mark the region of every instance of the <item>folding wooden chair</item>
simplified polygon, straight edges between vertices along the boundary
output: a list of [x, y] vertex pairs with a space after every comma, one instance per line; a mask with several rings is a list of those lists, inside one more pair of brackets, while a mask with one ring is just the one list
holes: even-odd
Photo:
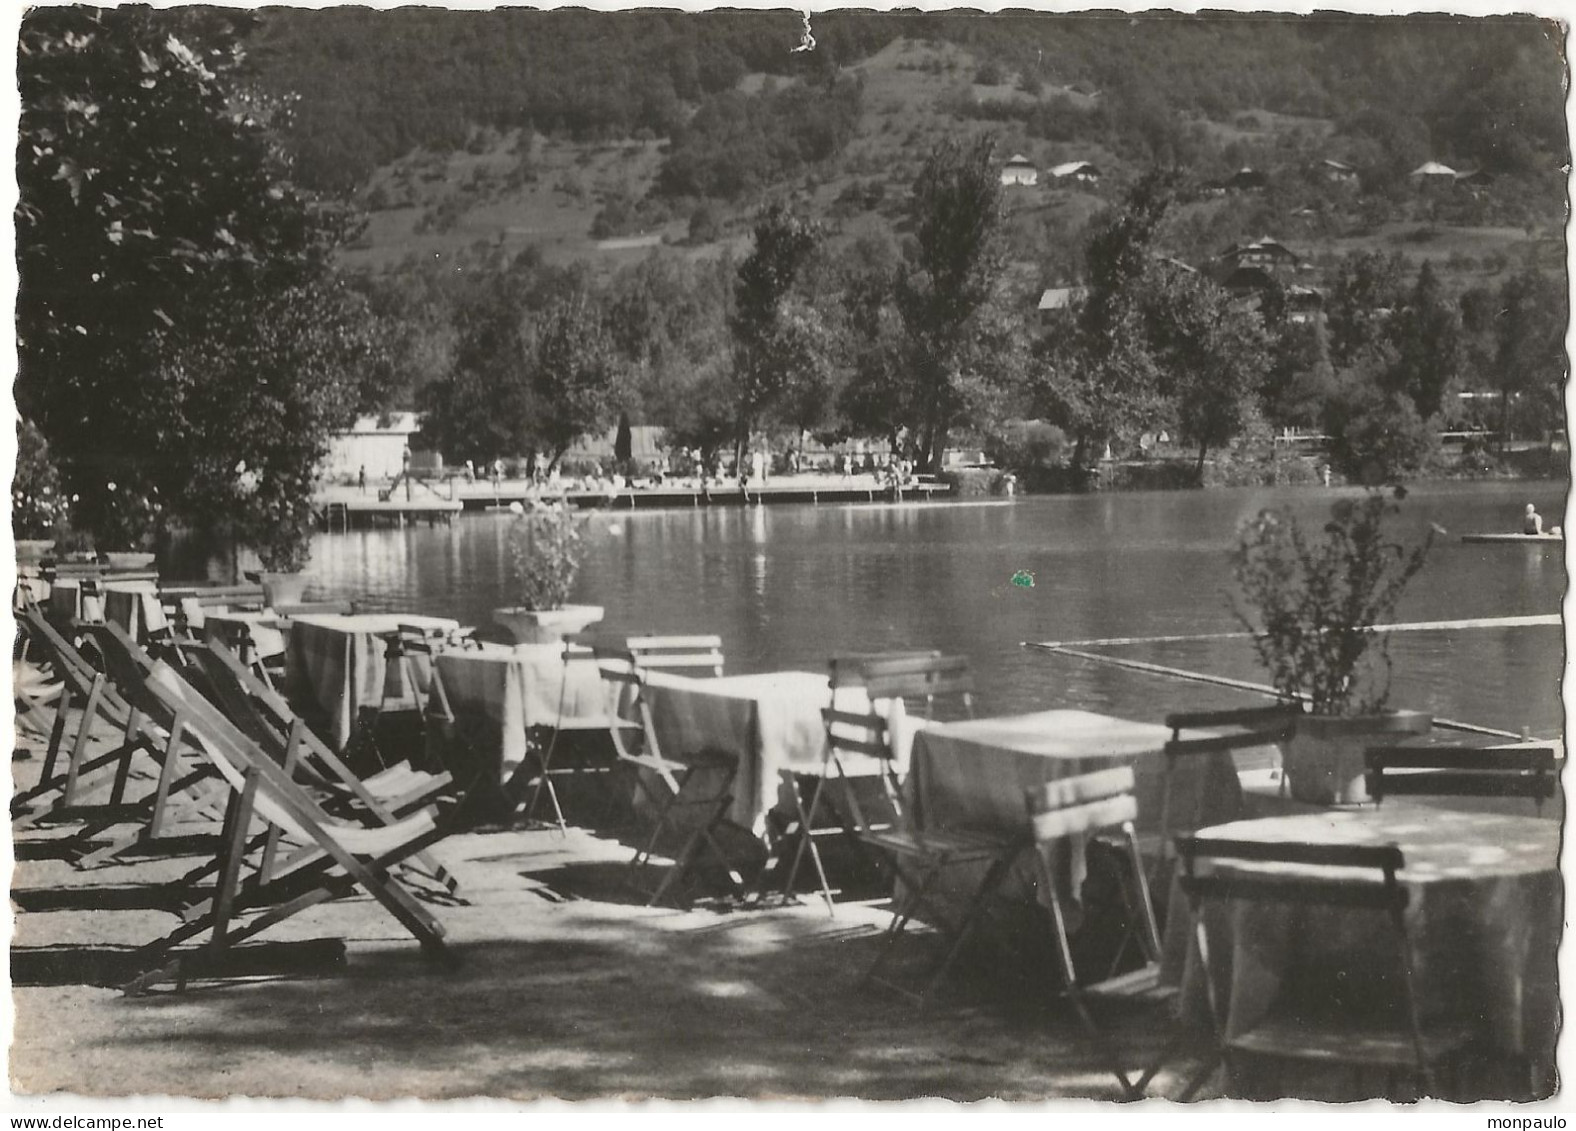
[[[1203, 975], [1219, 1060], [1225, 1064], [1230, 1092], [1241, 1096], [1245, 1077], [1239, 1060], [1246, 1054], [1411, 1074], [1416, 1080], [1419, 1096], [1433, 1094], [1433, 1069], [1474, 1037], [1470, 1026], [1447, 1019], [1422, 1026], [1412, 977], [1418, 963], [1406, 927], [1407, 892], [1396, 876], [1406, 866], [1399, 846], [1246, 841], [1185, 836], [1176, 843], [1183, 870], [1180, 882], [1190, 908], [1195, 956]], [[1388, 956], [1368, 951], [1299, 981], [1257, 1020], [1228, 1031], [1229, 990], [1215, 981], [1227, 964], [1212, 959], [1214, 941], [1204, 906], [1209, 899], [1271, 906], [1279, 916], [1296, 916], [1308, 908], [1339, 908], [1345, 914], [1368, 912], [1384, 922], [1394, 949]], [[1353, 981], [1391, 958], [1381, 984], [1400, 1000], [1381, 1001], [1353, 992]]]
[[[1206, 825], [1236, 819], [1242, 812], [1242, 791], [1234, 772], [1231, 783], [1235, 791], [1230, 797], [1215, 796], [1200, 787], [1187, 803], [1178, 798], [1178, 777], [1183, 771], [1183, 763], [1238, 751], [1270, 746], [1291, 738], [1303, 709], [1299, 703], [1280, 703], [1262, 707], [1174, 713], [1164, 717], [1172, 736], [1163, 749], [1164, 766], [1158, 831], [1139, 838], [1144, 859], [1152, 862], [1149, 883], [1156, 889], [1168, 884], [1174, 863], [1173, 842], [1176, 836], [1191, 833]], [[1182, 738], [1183, 730], [1216, 730], [1236, 728], [1198, 738]]]
[[674, 864], [648, 896], [648, 905], [654, 905], [699, 867], [706, 849], [725, 871], [735, 896], [743, 893], [743, 880], [714, 835], [733, 803], [731, 788], [738, 769], [736, 754], [707, 750], [682, 752], [683, 761], [663, 755], [645, 696], [646, 672], [629, 649], [602, 644], [593, 648], [601, 676], [608, 686], [610, 707], [616, 714], [616, 723], [610, 730], [619, 764], [633, 771], [637, 788], [649, 801], [653, 810], [653, 828], [628, 865], [632, 884], [645, 891], [639, 876], [655, 866], [652, 860], [665, 834], [671, 832], [683, 838], [681, 847], [672, 856]]
[[645, 671], [662, 671], [685, 675], [708, 675], [719, 678], [723, 673], [724, 661], [721, 636], [713, 635], [692, 635], [688, 636], [632, 636], [627, 638], [625, 645], [637, 664]]
[[[557, 716], [553, 724], [537, 728], [527, 735], [527, 762], [516, 772], [506, 791], [517, 800], [513, 819], [517, 825], [528, 825], [533, 821], [540, 801], [545, 795], [551, 806], [553, 821], [562, 835], [567, 833], [567, 822], [552, 775], [559, 770], [558, 748], [561, 740], [568, 734], [610, 732], [616, 725], [631, 729], [636, 724], [618, 718], [616, 711], [605, 712], [601, 717], [566, 720], [564, 716], [571, 664], [595, 661], [594, 637], [571, 634], [564, 637], [562, 654], [563, 672], [559, 688]], [[589, 769], [583, 762], [576, 771], [582, 776], [589, 774]], [[543, 732], [547, 737], [545, 744], [541, 741]]]
[[[782, 886], [784, 898], [791, 897], [805, 857], [808, 853], [830, 915], [836, 913], [832, 890], [815, 836], [823, 813], [832, 807], [837, 830], [856, 840], [856, 828], [846, 809], [835, 809], [827, 791], [834, 777], [847, 797], [852, 797], [859, 781], [878, 783], [895, 815], [901, 813], [900, 788], [886, 715], [876, 708], [875, 699], [918, 699], [924, 702], [923, 718], [932, 719], [938, 697], [955, 699], [963, 714], [972, 715], [972, 687], [965, 658], [944, 658], [935, 650], [885, 653], [844, 653], [829, 659], [829, 685], [832, 709], [836, 711], [839, 691], [864, 690], [870, 705], [868, 713], [854, 712], [838, 722], [827, 718], [827, 741], [821, 766], [811, 769], [797, 768], [780, 771], [796, 804], [794, 818], [779, 839], [779, 855], [791, 853], [792, 861]], [[762, 872], [762, 889], [776, 869], [775, 856]]]
[[1132, 767], [1124, 766], [1054, 781], [1027, 792], [1027, 799], [1034, 842], [1040, 848], [1042, 865], [1046, 851], [1077, 851], [1090, 836], [1116, 828], [1124, 846], [1128, 867], [1121, 871], [1124, 901], [1142, 942], [1145, 961], [1140, 968], [1082, 985], [1075, 965], [1060, 887], [1048, 870], [1041, 880], [1049, 908], [1063, 988], [1079, 1017], [1100, 1048], [1126, 1099], [1141, 1099], [1154, 1076], [1180, 1045], [1181, 1037], [1134, 1081], [1111, 1037], [1096, 1023], [1090, 1003], [1116, 1002], [1168, 1008], [1177, 996], [1177, 987], [1162, 983], [1160, 967], [1161, 940], [1134, 824], [1138, 812]]
[[1367, 791], [1377, 805], [1388, 795], [1514, 798], [1532, 798], [1541, 816], [1542, 804], [1555, 796], [1559, 783], [1558, 749], [1553, 745], [1508, 744], [1484, 747], [1450, 746], [1380, 746], [1365, 749]]
[[[168, 664], [160, 661], [149, 673], [146, 686], [173, 713], [177, 733], [211, 762], [232, 791], [216, 870], [218, 878], [215, 896], [203, 914], [139, 951], [139, 960], [151, 969], [126, 987], [127, 992], [141, 992], [169, 979], [182, 986], [187, 978], [213, 968], [232, 947], [301, 911], [360, 888], [378, 902], [415, 937], [429, 956], [444, 956], [443, 927], [390, 872], [393, 867], [447, 835], [432, 809], [423, 809], [394, 824], [371, 829], [336, 821], [325, 813], [309, 794]], [[266, 874], [248, 885], [242, 882], [248, 832], [254, 820], [316, 850], [312, 867], [297, 868], [289, 876], [288, 894]], [[206, 933], [208, 942], [195, 954], [175, 955], [175, 946]], [[232, 922], [240, 912], [259, 908], [257, 917], [241, 926]]]

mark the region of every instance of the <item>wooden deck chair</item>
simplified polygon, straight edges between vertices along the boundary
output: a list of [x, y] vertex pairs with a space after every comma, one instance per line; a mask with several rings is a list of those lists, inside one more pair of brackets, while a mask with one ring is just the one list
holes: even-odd
[[1483, 747], [1451, 746], [1380, 746], [1365, 749], [1366, 787], [1376, 805], [1391, 795], [1514, 798], [1532, 798], [1541, 816], [1542, 804], [1555, 796], [1559, 783], [1558, 748], [1554, 745], [1507, 744]]
[[[1242, 1056], [1254, 1055], [1363, 1068], [1383, 1068], [1393, 1078], [1399, 1072], [1414, 1077], [1417, 1097], [1433, 1094], [1434, 1069], [1473, 1038], [1471, 1026], [1444, 1018], [1422, 1026], [1412, 977], [1417, 965], [1404, 917], [1409, 895], [1396, 876], [1406, 865], [1397, 845], [1345, 845], [1297, 842], [1271, 843], [1185, 836], [1176, 843], [1183, 868], [1180, 883], [1189, 904], [1194, 952], [1204, 983], [1216, 1039], [1217, 1059], [1225, 1064], [1231, 1095], [1243, 1095]], [[1392, 954], [1363, 953], [1361, 971], [1347, 965], [1320, 971], [1320, 978], [1304, 977], [1248, 1027], [1227, 1032], [1228, 987], [1216, 983], [1223, 963], [1212, 961], [1211, 918], [1202, 912], [1206, 900], [1274, 906], [1277, 914], [1291, 916], [1306, 908], [1339, 908], [1343, 914], [1369, 913], [1386, 924]], [[1375, 963], [1385, 963], [1384, 994], [1357, 994], [1349, 980], [1376, 969]]]
[[[834, 710], [839, 690], [863, 689], [872, 703], [869, 713], [841, 713], [847, 717], [827, 718], [827, 742], [820, 767], [786, 769], [780, 772], [795, 801], [795, 816], [779, 840], [779, 855], [791, 854], [791, 863], [780, 890], [790, 899], [806, 854], [810, 858], [829, 914], [836, 914], [833, 893], [815, 836], [823, 815], [831, 809], [838, 829], [852, 839], [857, 839], [856, 822], [846, 805], [837, 808], [827, 790], [839, 789], [845, 802], [853, 797], [857, 780], [877, 781], [894, 812], [900, 813], [900, 789], [886, 718], [874, 706], [876, 698], [923, 701], [923, 718], [933, 719], [937, 699], [955, 699], [963, 714], [972, 715], [972, 685], [964, 657], [944, 657], [934, 650], [884, 653], [844, 653], [829, 659], [829, 690]], [[778, 862], [774, 857], [762, 872], [763, 891]]]
[[1185, 1040], [1184, 1034], [1135, 1081], [1113, 1039], [1097, 1023], [1091, 1005], [1104, 1002], [1127, 1002], [1156, 1007], [1158, 1013], [1170, 1008], [1177, 995], [1177, 987], [1162, 983], [1160, 968], [1161, 940], [1134, 824], [1138, 812], [1132, 767], [1124, 766], [1046, 783], [1026, 793], [1034, 843], [1043, 850], [1077, 840], [1087, 842], [1092, 835], [1116, 829], [1125, 845], [1128, 866], [1120, 871], [1125, 906], [1142, 940], [1145, 961], [1139, 968], [1082, 985], [1074, 961], [1062, 895], [1056, 880], [1048, 874], [1041, 879], [1051, 915], [1053, 940], [1064, 992], [1109, 1064], [1126, 1100], [1142, 1099], [1150, 1082]]
[[[131, 703], [107, 673], [93, 667], [79, 649], [34, 610], [22, 613], [29, 632], [43, 645], [64, 683], [39, 784], [13, 798], [14, 827], [21, 829], [43, 820], [82, 824], [74, 840], [82, 845], [118, 823], [140, 825], [143, 844], [166, 843], [179, 848], [185, 841], [170, 842], [178, 799], [201, 807], [212, 800], [212, 769], [183, 760], [167, 732], [158, 728], [142, 707]], [[120, 742], [107, 752], [90, 756], [87, 749], [96, 723], [120, 733]], [[107, 801], [85, 803], [80, 799], [110, 777], [110, 792]], [[77, 861], [85, 867], [103, 862], [126, 845], [113, 845], [107, 856], [101, 849]], [[78, 701], [77, 728], [66, 749], [70, 712]], [[134, 776], [144, 788], [138, 796], [131, 796], [130, 785]], [[152, 766], [136, 765], [138, 754], [152, 760]]]
[[[619, 764], [631, 770], [638, 789], [651, 804], [654, 815], [651, 832], [628, 865], [632, 887], [649, 892], [648, 905], [655, 905], [698, 869], [707, 850], [725, 872], [735, 895], [743, 895], [743, 880], [714, 834], [733, 803], [731, 788], [739, 767], [735, 753], [705, 750], [683, 752], [683, 761], [664, 754], [659, 745], [645, 691], [646, 671], [627, 648], [602, 643], [593, 649], [617, 722], [610, 730]], [[642, 875], [656, 866], [653, 859], [665, 835], [671, 832], [683, 838], [681, 848], [671, 856], [673, 865], [653, 889], [641, 884]]]
[[[395, 824], [371, 829], [337, 821], [327, 815], [309, 794], [175, 670], [161, 660], [148, 675], [147, 686], [174, 714], [177, 732], [215, 766], [232, 791], [219, 858], [217, 893], [206, 913], [141, 949], [137, 956], [149, 970], [125, 988], [138, 993], [170, 979], [178, 984], [218, 963], [231, 947], [304, 910], [361, 888], [415, 937], [429, 956], [446, 956], [441, 923], [390, 873], [394, 866], [448, 835], [432, 809], [419, 810]], [[317, 849], [321, 867], [298, 871], [291, 877], [299, 887], [304, 879], [311, 882], [288, 898], [276, 899], [277, 887], [268, 883], [243, 885], [244, 843], [254, 820]], [[197, 954], [175, 955], [175, 946], [206, 933], [208, 941]], [[248, 923], [232, 922], [240, 912], [254, 909], [260, 912]]]
[[[399, 818], [448, 794], [452, 781], [448, 773], [430, 774], [403, 764], [363, 781], [293, 712], [286, 701], [261, 682], [239, 659], [220, 644], [188, 649], [189, 666], [203, 677], [199, 688], [212, 699], [238, 728], [279, 764], [289, 766], [295, 780], [315, 791], [327, 811], [357, 820], [371, 827], [396, 824]], [[458, 883], [437, 860], [424, 853], [412, 858], [451, 895], [458, 891]], [[129, 654], [124, 637], [114, 643]]]

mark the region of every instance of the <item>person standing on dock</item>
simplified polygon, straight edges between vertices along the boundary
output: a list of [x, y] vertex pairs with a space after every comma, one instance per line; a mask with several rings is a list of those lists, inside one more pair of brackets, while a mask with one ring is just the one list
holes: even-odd
[[365, 494], [366, 488], [366, 471], [365, 466], [363, 463], [358, 470], [358, 487], [361, 494]]
[[1523, 534], [1530, 535], [1543, 535], [1542, 517], [1536, 512], [1534, 504], [1527, 503], [1523, 519]]

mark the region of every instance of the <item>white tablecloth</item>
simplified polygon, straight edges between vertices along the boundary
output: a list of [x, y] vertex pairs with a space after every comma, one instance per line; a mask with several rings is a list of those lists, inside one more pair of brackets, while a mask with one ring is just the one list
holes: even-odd
[[[1423, 803], [1387, 801], [1381, 806], [1236, 822], [1201, 830], [1199, 835], [1252, 841], [1398, 845], [1406, 863], [1399, 877], [1409, 896], [1404, 918], [1414, 950], [1414, 982], [1422, 1018], [1463, 1017], [1483, 1025], [1494, 1048], [1545, 1066], [1552, 1063], [1559, 999], [1556, 959], [1561, 930], [1562, 885], [1558, 864], [1561, 824], [1554, 820], [1443, 810]], [[1243, 904], [1205, 907], [1218, 985], [1228, 986], [1227, 1034], [1245, 1031], [1261, 1018], [1296, 971], [1328, 963], [1336, 955], [1356, 955], [1358, 974], [1371, 982], [1353, 992], [1394, 993], [1394, 972], [1387, 979], [1382, 957], [1395, 954], [1383, 912], [1335, 907], [1286, 908], [1277, 904]], [[1183, 1001], [1189, 1018], [1207, 1027], [1208, 1014], [1195, 954], [1188, 952]], [[1167, 929], [1167, 964], [1175, 969], [1189, 932]]]
[[[502, 783], [525, 759], [528, 728], [564, 725], [609, 725], [603, 682], [596, 664], [590, 657], [564, 664], [562, 644], [506, 646], [488, 645], [480, 649], [450, 649], [436, 657], [436, 668], [450, 707], [477, 755], [490, 765], [489, 776]], [[429, 690], [429, 700], [436, 698], [436, 683]]]
[[[987, 833], [1029, 848], [1032, 843], [1026, 793], [1045, 783], [1123, 765], [1134, 766], [1140, 832], [1159, 831], [1164, 781], [1163, 747], [1171, 735], [1170, 728], [1078, 710], [1056, 709], [1018, 715], [944, 723], [925, 728], [916, 735], [907, 789], [907, 817], [915, 827]], [[1044, 901], [1043, 884], [1055, 882], [1076, 925], [1077, 904], [1087, 872], [1083, 839], [1066, 846], [1044, 846], [1038, 855], [1022, 855], [1001, 894], [1006, 901]], [[1231, 756], [1223, 753], [1180, 768], [1173, 789], [1173, 812], [1192, 813], [1196, 797], [1208, 821], [1240, 817], [1241, 797]], [[958, 865], [942, 878], [935, 902], [943, 908], [958, 907], [975, 890], [984, 866]]]
[[[457, 620], [411, 614], [305, 615], [292, 620], [286, 651], [286, 678], [290, 696], [319, 716], [328, 741], [342, 748], [352, 733], [359, 709], [383, 703], [386, 689], [391, 698], [415, 698], [426, 692], [430, 671], [427, 655], [412, 656], [415, 689], [400, 687], [397, 672], [387, 671], [385, 637], [397, 633], [402, 624], [451, 632], [458, 628]], [[386, 675], [392, 682], [385, 688]]]
[[[653, 725], [664, 756], [681, 762], [706, 749], [726, 752], [739, 758], [729, 819], [761, 836], [766, 832], [766, 813], [779, 802], [780, 770], [794, 768], [814, 769], [821, 766], [827, 753], [822, 709], [830, 704], [828, 676], [802, 670], [709, 678], [694, 678], [655, 672], [646, 677], [646, 695], [652, 711]], [[885, 706], [899, 768], [906, 769], [914, 732], [899, 700]], [[864, 711], [870, 702], [861, 688], [846, 688], [839, 691], [838, 707], [851, 711]]]

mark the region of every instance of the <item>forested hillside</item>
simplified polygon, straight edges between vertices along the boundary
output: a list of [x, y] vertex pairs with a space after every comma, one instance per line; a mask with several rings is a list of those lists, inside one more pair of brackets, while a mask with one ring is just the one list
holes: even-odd
[[[267, 10], [250, 47], [260, 81], [269, 90], [300, 95], [293, 132], [305, 180], [318, 186], [358, 184], [376, 167], [418, 147], [441, 150], [463, 147], [473, 127], [522, 128], [583, 140], [682, 135], [693, 116], [722, 141], [713, 124], [747, 73], [825, 77], [862, 61], [899, 38], [956, 44], [976, 59], [982, 82], [1010, 75], [1031, 100], [1007, 100], [1032, 136], [1098, 135], [1128, 150], [1182, 156], [1190, 118], [1224, 121], [1253, 110], [1329, 121], [1344, 142], [1387, 163], [1402, 165], [1428, 157], [1519, 173], [1565, 145], [1557, 28], [1527, 19], [1308, 17], [1046, 14], [938, 15], [833, 11], [815, 17], [816, 50], [799, 53], [800, 17], [791, 11], [695, 13], [327, 8]], [[1095, 109], [1051, 96], [1074, 85], [1098, 92]], [[672, 187], [708, 187], [673, 177]], [[820, 148], [836, 148], [835, 129]], [[770, 93], [750, 95], [764, 107]]]

